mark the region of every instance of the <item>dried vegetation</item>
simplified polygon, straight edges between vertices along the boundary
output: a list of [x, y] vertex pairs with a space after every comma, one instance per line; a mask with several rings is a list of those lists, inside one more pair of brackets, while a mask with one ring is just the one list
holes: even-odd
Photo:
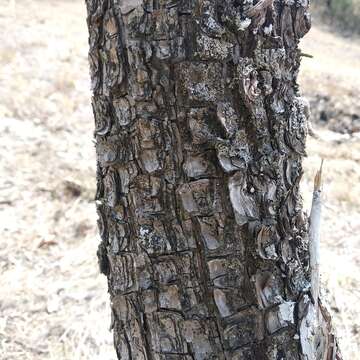
[[316, 15], [321, 17], [323, 21], [327, 22], [327, 23], [348, 35], [355, 32], [355, 33], [360, 34], [360, 0], [318, 0], [313, 2], [313, 6], [316, 11]]
[[[105, 278], [99, 275], [95, 253], [97, 246], [96, 216], [92, 199], [95, 191], [95, 164], [92, 138], [93, 128], [88, 75], [85, 9], [83, 2], [59, 1], [2, 0], [0, 4], [0, 110], [1, 148], [0, 213], [2, 236], [0, 242], [0, 358], [6, 360], [33, 359], [114, 359], [111, 342]], [[330, 291], [329, 300], [333, 309], [345, 358], [355, 359], [360, 351], [360, 311], [357, 306], [360, 299], [359, 285], [360, 239], [360, 145], [358, 95], [360, 46], [356, 41], [345, 40], [315, 26], [303, 42], [302, 51], [314, 55], [314, 59], [304, 58], [300, 81], [303, 89], [313, 104], [313, 126], [319, 138], [309, 138], [303, 186], [305, 205], [308, 210], [311, 198], [312, 180], [321, 158], [325, 158], [324, 173], [325, 206], [322, 233], [321, 269], [323, 279]]]

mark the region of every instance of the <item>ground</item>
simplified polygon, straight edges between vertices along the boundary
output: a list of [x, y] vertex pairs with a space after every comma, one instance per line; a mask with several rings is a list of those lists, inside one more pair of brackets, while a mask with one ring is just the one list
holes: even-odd
[[[95, 164], [92, 137], [94, 124], [91, 110], [87, 56], [87, 38], [85, 6], [82, 1], [48, 0], [2, 0], [0, 4], [0, 174], [0, 215], [2, 236], [0, 240], [0, 359], [58, 360], [116, 359], [113, 353], [106, 279], [98, 272], [96, 252], [98, 240], [95, 209], [93, 200], [95, 189]], [[313, 107], [313, 127], [319, 138], [309, 138], [303, 183], [304, 205], [309, 211], [312, 188], [312, 180], [321, 158], [325, 159], [324, 168], [324, 185], [325, 205], [323, 213], [322, 242], [321, 249], [323, 282], [329, 290], [329, 298], [345, 359], [355, 359], [360, 351], [359, 267], [360, 255], [360, 159], [359, 95], [357, 85], [360, 80], [360, 43], [354, 39], [344, 39], [315, 24], [311, 32], [302, 43], [302, 51], [313, 56], [303, 58], [300, 82], [303, 93], [309, 96]]]

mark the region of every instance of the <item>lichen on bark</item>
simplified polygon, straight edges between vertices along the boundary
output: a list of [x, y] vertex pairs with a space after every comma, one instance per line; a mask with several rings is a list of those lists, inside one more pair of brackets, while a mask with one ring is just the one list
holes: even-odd
[[307, 114], [296, 81], [300, 61], [299, 40], [311, 27], [307, 0], [87, 0], [91, 72], [97, 160], [97, 197], [101, 242], [98, 253], [101, 269], [108, 277], [115, 348], [119, 359], [305, 359], [325, 359], [332, 352], [328, 334], [320, 325], [307, 325], [312, 313], [308, 248], [308, 225], [303, 213], [299, 189], [307, 130]]

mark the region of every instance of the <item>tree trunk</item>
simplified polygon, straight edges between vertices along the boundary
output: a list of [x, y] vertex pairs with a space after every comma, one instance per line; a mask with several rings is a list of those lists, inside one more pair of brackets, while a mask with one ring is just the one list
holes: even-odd
[[310, 28], [307, 0], [87, 0], [91, 71], [97, 159], [97, 205], [102, 242], [98, 252], [101, 271], [107, 275], [111, 300], [114, 341], [118, 359], [154, 360], [163, 359], [272, 359], [332, 359], [337, 353], [328, 317], [320, 303], [311, 296], [311, 269], [309, 257], [309, 225], [303, 213], [299, 189], [307, 128], [308, 107], [300, 96], [296, 81], [301, 55], [297, 42]]

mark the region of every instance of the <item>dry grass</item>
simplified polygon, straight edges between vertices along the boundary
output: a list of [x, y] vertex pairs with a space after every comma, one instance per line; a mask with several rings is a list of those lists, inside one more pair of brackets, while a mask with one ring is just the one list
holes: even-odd
[[111, 334], [108, 330], [110, 322], [105, 278], [98, 274], [96, 255], [97, 242], [96, 217], [92, 200], [94, 192], [94, 148], [92, 142], [93, 120], [89, 100], [86, 17], [84, 4], [61, 1], [8, 1], [2, 0], [0, 4], [0, 98], [1, 158], [0, 213], [2, 232], [0, 243], [1, 290], [0, 297], [0, 358], [5, 360], [26, 359], [114, 359]]
[[[360, 310], [358, 306], [360, 298], [360, 141], [360, 132], [347, 135], [336, 133], [323, 126], [315, 125], [315, 129], [320, 139], [309, 138], [307, 149], [308, 156], [305, 160], [305, 176], [302, 184], [304, 200], [307, 209], [310, 208], [312, 185], [312, 177], [320, 163], [321, 158], [325, 160], [324, 167], [324, 191], [325, 203], [323, 214], [321, 260], [321, 268], [323, 283], [329, 291], [329, 301], [331, 305], [344, 359], [358, 359], [360, 351]], [[360, 44], [358, 40], [352, 39], [346, 39], [329, 32], [327, 28], [315, 26], [307, 37], [303, 39], [301, 45], [303, 52], [314, 55], [312, 59], [304, 58], [299, 78], [300, 84], [304, 94], [310, 98], [316, 95], [329, 97], [334, 108], [340, 109], [345, 113], [349, 112], [360, 115], [358, 84], [360, 80]], [[333, 119], [332, 125], [337, 122], [342, 125], [342, 118]]]
[[[84, 3], [61, 0], [0, 0], [0, 114], [1, 146], [0, 214], [2, 233], [0, 244], [1, 291], [0, 296], [0, 359], [59, 360], [114, 359], [111, 335], [108, 329], [110, 321], [105, 278], [99, 275], [95, 253], [97, 245], [96, 217], [92, 200], [94, 192], [94, 149], [92, 141], [93, 121], [90, 104], [87, 56], [87, 38]], [[321, 157], [325, 158], [325, 191], [327, 199], [324, 214], [322, 262], [323, 277], [332, 293], [330, 298], [346, 358], [355, 359], [360, 351], [359, 340], [360, 311], [356, 308], [359, 300], [360, 166], [360, 138], [339, 135], [322, 128], [317, 130], [323, 140], [309, 140], [305, 179], [303, 183], [306, 207], [308, 208], [312, 179]], [[331, 96], [337, 96], [339, 103], [353, 102], [352, 97], [359, 98], [356, 87], [360, 80], [359, 73], [360, 46], [333, 36], [316, 28], [303, 44], [304, 52], [315, 54], [315, 59], [305, 59], [301, 79], [305, 92], [331, 92]]]
[[[347, 34], [355, 33], [360, 34], [360, 0], [318, 0], [313, 2], [312, 6], [314, 11], [316, 10], [316, 15], [322, 17], [323, 21], [327, 22], [333, 26]], [[329, 2], [331, 3], [329, 7]]]

